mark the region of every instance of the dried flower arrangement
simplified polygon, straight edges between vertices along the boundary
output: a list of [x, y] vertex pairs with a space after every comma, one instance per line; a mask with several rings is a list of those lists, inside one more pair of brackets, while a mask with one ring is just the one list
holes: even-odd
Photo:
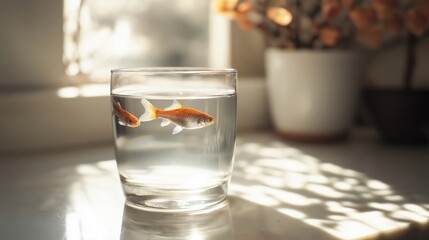
[[407, 42], [406, 67], [404, 79], [404, 88], [410, 88], [415, 62], [415, 49], [417, 40], [429, 31], [429, 0], [295, 0], [217, 0], [217, 11], [235, 20], [243, 30], [258, 29], [265, 35], [270, 46], [287, 49], [302, 48], [348, 48], [356, 42], [360, 42], [372, 49], [378, 49], [394, 39], [400, 39], [406, 37]]
[[261, 31], [267, 38], [272, 46], [280, 48], [321, 48], [344, 47], [349, 44], [350, 37], [353, 33], [353, 26], [346, 16], [345, 11], [349, 7], [344, 7], [339, 0], [292, 0], [258, 0], [254, 1], [248, 0], [219, 0], [217, 6], [218, 12], [226, 15], [237, 22], [241, 28], [246, 30], [255, 28]]
[[416, 49], [417, 41], [423, 37], [429, 30], [429, 0], [413, 0], [400, 2], [399, 0], [373, 0], [363, 6], [356, 6], [350, 13], [350, 18], [358, 30], [358, 38], [369, 47], [373, 49], [378, 49], [391, 40], [405, 38], [406, 44], [405, 66], [403, 80], [403, 88], [407, 90], [411, 89], [411, 82], [413, 78], [416, 61]]

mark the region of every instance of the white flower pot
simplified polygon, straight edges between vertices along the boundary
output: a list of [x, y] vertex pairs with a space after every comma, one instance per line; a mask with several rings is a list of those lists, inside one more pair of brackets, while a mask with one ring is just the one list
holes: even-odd
[[348, 131], [351, 126], [360, 92], [364, 69], [364, 55], [353, 51], [317, 50], [284, 50], [271, 48], [266, 51], [266, 61], [268, 92], [271, 113], [273, 122], [276, 132], [291, 139], [317, 141], [334, 140], [346, 136]]

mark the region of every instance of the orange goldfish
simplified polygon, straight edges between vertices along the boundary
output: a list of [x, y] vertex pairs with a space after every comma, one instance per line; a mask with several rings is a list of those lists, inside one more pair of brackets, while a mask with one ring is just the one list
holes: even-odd
[[141, 124], [140, 123], [139, 119], [121, 107], [121, 105], [117, 102], [116, 102], [112, 99], [113, 104], [113, 108], [112, 115], [116, 115], [118, 118], [118, 123], [123, 126], [132, 127], [137, 127]]
[[208, 126], [212, 124], [216, 121], [215, 118], [203, 112], [199, 111], [195, 109], [183, 107], [177, 100], [174, 100], [172, 105], [168, 107], [163, 110], [159, 109], [154, 106], [146, 99], [142, 99], [142, 103], [145, 110], [144, 114], [138, 119], [143, 122], [150, 121], [160, 118], [164, 119], [163, 120], [160, 127], [164, 127], [172, 123], [176, 125], [172, 133], [174, 135], [180, 132], [184, 129], [197, 129], [202, 128]]

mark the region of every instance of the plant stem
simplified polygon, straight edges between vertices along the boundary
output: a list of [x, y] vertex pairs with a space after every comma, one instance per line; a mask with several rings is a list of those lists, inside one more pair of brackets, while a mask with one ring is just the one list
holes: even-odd
[[406, 43], [406, 56], [405, 60], [406, 60], [405, 64], [404, 77], [404, 90], [407, 91], [411, 90], [413, 77], [414, 77], [414, 73], [416, 62], [416, 53], [415, 55], [417, 39], [413, 34], [409, 33], [408, 34]]

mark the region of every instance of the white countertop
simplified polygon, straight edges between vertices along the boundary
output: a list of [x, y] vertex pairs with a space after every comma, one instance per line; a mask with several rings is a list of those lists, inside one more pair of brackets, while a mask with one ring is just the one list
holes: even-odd
[[306, 144], [285, 141], [268, 132], [240, 134], [238, 138], [234, 171], [227, 202], [211, 213], [180, 214], [171, 215], [143, 213], [125, 206], [111, 146], [101, 146], [88, 149], [70, 150], [53, 153], [41, 153], [24, 156], [2, 156], [0, 172], [0, 239], [129, 239], [234, 239], [238, 240], [267, 239], [418, 239], [429, 239], [429, 190], [428, 186], [429, 164], [429, 147], [395, 147], [381, 145], [370, 130], [356, 130], [348, 141], [334, 144]]

